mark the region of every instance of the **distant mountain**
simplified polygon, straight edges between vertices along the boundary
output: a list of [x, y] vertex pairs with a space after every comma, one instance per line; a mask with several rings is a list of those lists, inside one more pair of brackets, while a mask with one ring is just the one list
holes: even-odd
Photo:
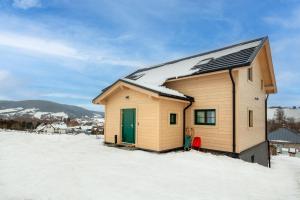
[[13, 101], [8, 101], [0, 100], [0, 118], [9, 118], [22, 117], [39, 118], [37, 119], [46, 118], [84, 118], [89, 117], [87, 118], [101, 117], [105, 116], [103, 112], [99, 112], [88, 110], [78, 106], [69, 105], [56, 103], [55, 102], [40, 100], [35, 100]]
[[[295, 122], [300, 122], [300, 107], [281, 107], [284, 112], [286, 118], [294, 118]], [[276, 111], [279, 107], [271, 107], [269, 108], [268, 109], [268, 119], [275, 119], [275, 115]]]

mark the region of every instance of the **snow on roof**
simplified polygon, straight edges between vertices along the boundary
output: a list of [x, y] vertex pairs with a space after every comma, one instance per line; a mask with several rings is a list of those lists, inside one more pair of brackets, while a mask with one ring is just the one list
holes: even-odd
[[168, 87], [162, 86], [158, 86], [151, 84], [139, 81], [135, 81], [130, 79], [125, 78], [121, 79], [124, 80], [124, 81], [138, 85], [142, 87], [148, 88], [148, 89], [156, 91], [167, 94], [176, 96], [185, 98], [185, 95], [175, 90], [167, 88]]
[[206, 64], [211, 61], [224, 56], [242, 51], [243, 50], [259, 46], [262, 42], [264, 38], [260, 38], [252, 41], [242, 43], [228, 47], [218, 50], [200, 54], [193, 56], [181, 59], [143, 69], [138, 70], [134, 73], [129, 75], [122, 79], [134, 84], [168, 94], [181, 97], [185, 97], [183, 93], [162, 86], [165, 82], [167, 80], [171, 78], [191, 75], [199, 71], [199, 68], [192, 68], [195, 66], [203, 64]]
[[45, 125], [43, 122], [42, 124], [38, 125], [36, 129], [36, 131], [39, 131], [44, 129]]
[[52, 123], [51, 125], [56, 129], [67, 129], [67, 125], [65, 123], [61, 122], [62, 123]]

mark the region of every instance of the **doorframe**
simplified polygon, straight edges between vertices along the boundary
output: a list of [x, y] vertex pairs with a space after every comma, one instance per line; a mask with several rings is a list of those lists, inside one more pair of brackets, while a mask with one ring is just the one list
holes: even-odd
[[[137, 140], [138, 142], [137, 138], [138, 134], [137, 133], [138, 129], [137, 125], [138, 127], [138, 111], [137, 107], [131, 106], [133, 107], [129, 106], [131, 107], [120, 107], [119, 112], [120, 110], [120, 138], [121, 144], [132, 144], [136, 146], [137, 144]], [[134, 134], [135, 139], [134, 143], [127, 143], [122, 141], [123, 135], [122, 122], [123, 124], [123, 115], [122, 110], [125, 109], [135, 109], [135, 136]]]

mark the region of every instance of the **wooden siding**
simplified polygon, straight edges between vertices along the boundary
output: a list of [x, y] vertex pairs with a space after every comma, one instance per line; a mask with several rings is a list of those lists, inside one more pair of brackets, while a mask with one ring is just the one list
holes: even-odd
[[[239, 70], [239, 74], [237, 82], [237, 96], [236, 94], [237, 102], [236, 118], [237, 138], [237, 151], [238, 153], [264, 141], [265, 139], [265, 88], [261, 89], [261, 81], [263, 78], [263, 73], [262, 69], [267, 69], [267, 66], [261, 66], [267, 64], [265, 58], [264, 51], [261, 51], [255, 59], [250, 67], [252, 67], [253, 75], [253, 81], [249, 81], [247, 71], [249, 67], [241, 68]], [[253, 110], [253, 127], [249, 127], [249, 116], [248, 111]]]
[[[194, 97], [195, 101], [191, 107], [187, 110], [186, 121], [186, 126], [189, 128], [194, 128], [196, 136], [200, 136], [202, 139], [202, 147], [204, 148], [223, 151], [232, 152], [232, 85], [228, 70], [227, 72], [195, 77], [197, 78], [192, 78], [175, 81], [167, 82], [166, 85], [167, 87], [172, 88], [187, 95]], [[194, 109], [216, 109], [216, 126], [204, 125], [194, 125]]]
[[[150, 96], [133, 90], [128, 88], [119, 89], [106, 99], [105, 108], [105, 141], [112, 143], [114, 142], [114, 135], [117, 134], [118, 136], [118, 143], [121, 143], [121, 109], [126, 108], [136, 108], [136, 147], [152, 150], [159, 150], [158, 140], [159, 126], [159, 109], [159, 103], [157, 99]], [[130, 97], [127, 100], [126, 96]]]
[[[114, 142], [114, 135], [118, 134], [118, 143], [121, 143], [121, 135], [120, 131], [121, 123], [121, 108], [136, 108], [136, 146], [145, 149], [160, 151], [176, 148], [182, 146], [183, 116], [183, 109], [189, 103], [182, 101], [175, 101], [165, 97], [161, 97], [148, 91], [126, 84], [121, 85], [117, 85], [102, 98], [98, 103], [105, 104], [105, 142]], [[187, 110], [186, 117], [186, 128], [194, 128], [195, 136], [202, 137], [202, 147], [208, 149], [223, 151], [228, 152], [232, 152], [232, 135], [233, 131], [232, 122], [232, 84], [228, 70], [219, 72], [180, 79], [165, 82], [165, 86], [195, 98], [195, 103]], [[233, 70], [233, 74], [236, 85], [236, 152], [239, 153], [264, 141], [265, 139], [265, 109], [264, 105], [266, 92], [273, 80], [266, 74], [270, 73], [269, 68], [269, 63], [265, 48], [263, 48], [253, 62], [251, 66], [253, 70], [253, 81], [249, 81], [247, 72], [249, 67], [243, 67]], [[194, 125], [194, 109], [216, 109], [216, 125]], [[177, 125], [169, 125], [169, 113], [177, 113]], [[248, 111], [253, 110], [253, 127], [248, 127]], [[264, 80], [264, 84], [263, 89], [261, 89], [261, 80]], [[125, 98], [129, 95], [129, 99]]]
[[[188, 104], [187, 103], [183, 103], [172, 101], [164, 100], [160, 100], [159, 102], [160, 120], [159, 118], [160, 125], [159, 130], [159, 149], [160, 151], [172, 149], [180, 147], [184, 146], [183, 145], [183, 120], [182, 116], [184, 107]], [[170, 113], [176, 113], [177, 115], [177, 121], [176, 125], [170, 125]]]

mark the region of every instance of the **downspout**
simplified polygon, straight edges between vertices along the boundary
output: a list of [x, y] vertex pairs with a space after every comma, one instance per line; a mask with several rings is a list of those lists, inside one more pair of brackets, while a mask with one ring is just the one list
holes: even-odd
[[195, 100], [191, 97], [189, 100], [189, 105], [184, 108], [183, 113], [183, 146], [184, 148], [185, 140], [185, 136], [186, 122], [186, 110], [191, 106], [194, 101]]
[[271, 168], [271, 163], [270, 159], [271, 161], [270, 150], [270, 144], [268, 138], [268, 129], [267, 114], [267, 103], [269, 95], [269, 94], [266, 95], [265, 104], [265, 141], [267, 142], [268, 150], [268, 160], [269, 168]]
[[237, 157], [236, 150], [236, 87], [235, 82], [233, 78], [232, 72], [232, 68], [230, 68], [229, 71], [230, 78], [232, 82], [232, 127], [233, 125], [232, 132], [232, 149], [233, 155], [231, 156], [235, 158]]

